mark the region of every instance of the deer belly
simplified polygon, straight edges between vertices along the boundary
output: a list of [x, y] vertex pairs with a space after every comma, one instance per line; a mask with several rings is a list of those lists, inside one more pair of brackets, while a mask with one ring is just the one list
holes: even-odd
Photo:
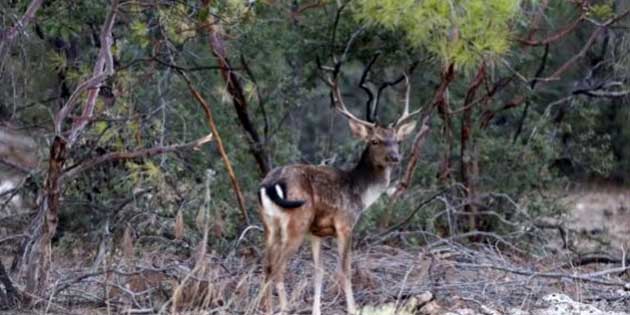
[[314, 235], [319, 237], [334, 236], [336, 231], [335, 232], [334, 223], [332, 217], [325, 218], [321, 218], [314, 221], [310, 228], [310, 233]]

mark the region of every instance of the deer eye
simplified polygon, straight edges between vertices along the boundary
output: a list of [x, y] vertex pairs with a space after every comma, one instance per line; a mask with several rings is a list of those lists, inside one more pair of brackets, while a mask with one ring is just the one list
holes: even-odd
[[371, 144], [375, 145], [379, 144], [379, 140], [375, 139], [373, 139], [372, 141], [371, 139]]

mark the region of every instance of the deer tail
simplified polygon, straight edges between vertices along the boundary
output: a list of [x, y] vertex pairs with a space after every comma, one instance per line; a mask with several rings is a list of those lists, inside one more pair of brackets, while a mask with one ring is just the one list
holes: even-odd
[[278, 181], [278, 182], [271, 184], [266, 185], [262, 187], [259, 193], [259, 200], [264, 207], [266, 202], [265, 202], [267, 198], [271, 200], [274, 204], [279, 206], [285, 209], [293, 209], [301, 206], [306, 202], [303, 200], [290, 200], [286, 199], [287, 194], [286, 191], [286, 184], [282, 181]]

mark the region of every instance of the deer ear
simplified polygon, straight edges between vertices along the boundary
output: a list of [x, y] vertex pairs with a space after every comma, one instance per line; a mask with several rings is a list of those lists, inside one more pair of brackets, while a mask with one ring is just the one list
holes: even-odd
[[362, 124], [353, 120], [349, 119], [348, 121], [353, 136], [356, 138], [367, 141], [368, 138], [370, 134], [370, 130], [369, 127]]
[[407, 123], [406, 123], [398, 127], [396, 132], [396, 136], [399, 141], [401, 141], [407, 137], [414, 129], [416, 125], [416, 121], [412, 121]]

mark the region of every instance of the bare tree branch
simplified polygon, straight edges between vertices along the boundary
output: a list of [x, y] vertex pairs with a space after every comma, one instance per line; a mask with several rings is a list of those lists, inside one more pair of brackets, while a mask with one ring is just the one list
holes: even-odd
[[60, 179], [61, 181], [65, 181], [100, 164], [111, 161], [120, 160], [126, 160], [149, 157], [165, 153], [177, 151], [184, 148], [190, 148], [197, 150], [203, 145], [213, 140], [213, 136], [211, 132], [210, 134], [191, 142], [180, 144], [142, 149], [128, 152], [110, 152], [91, 159], [89, 159], [75, 166], [70, 169], [66, 169]]
[[4, 50], [10, 46], [17, 35], [23, 31], [34, 17], [36, 13], [41, 6], [44, 0], [33, 0], [29, 5], [24, 15], [17, 21], [15, 25], [4, 32], [0, 34], [0, 57], [4, 55]]
[[77, 99], [83, 91], [88, 90], [88, 96], [84, 107], [81, 116], [74, 121], [70, 130], [68, 138], [70, 147], [77, 139], [80, 132], [81, 133], [91, 119], [100, 90], [100, 88], [105, 79], [114, 74], [113, 58], [112, 53], [113, 38], [112, 31], [118, 7], [118, 0], [112, 1], [112, 8], [106, 18], [100, 33], [100, 48], [98, 56], [93, 68], [93, 72], [91, 77], [77, 86], [75, 90], [59, 112], [54, 117], [55, 132], [59, 135], [63, 133], [63, 122], [75, 107]]

